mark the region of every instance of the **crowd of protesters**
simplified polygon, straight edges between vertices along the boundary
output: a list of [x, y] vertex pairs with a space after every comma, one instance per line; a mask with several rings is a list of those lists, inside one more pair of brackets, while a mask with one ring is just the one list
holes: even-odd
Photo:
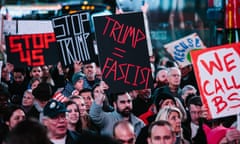
[[[83, 63], [77, 60], [71, 65], [67, 67], [63, 67], [60, 62], [55, 65], [48, 65], [24, 68], [18, 68], [12, 64], [5, 62], [2, 67], [0, 90], [0, 144], [108, 144], [213, 144], [236, 144], [240, 142], [240, 132], [236, 128], [236, 116], [232, 116], [216, 119], [208, 119], [208, 112], [205, 105], [202, 102], [197, 86], [192, 65], [181, 68], [173, 61], [165, 57], [158, 60], [152, 55], [150, 59], [152, 70], [152, 75], [154, 79], [154, 87], [151, 89], [124, 91], [120, 93], [108, 93], [108, 89], [112, 86], [107, 84], [102, 80], [102, 76], [100, 68], [95, 62]], [[122, 13], [120, 8], [118, 13]], [[147, 4], [144, 4], [146, 10]]]
[[153, 71], [154, 85], [153, 89], [145, 89], [128, 91], [124, 91], [120, 93], [108, 93], [108, 89], [112, 86], [106, 84], [101, 77], [101, 72], [97, 72], [99, 68], [95, 62], [83, 63], [77, 60], [70, 67], [62, 67], [60, 63], [49, 66], [40, 66], [28, 68], [17, 68], [13, 65], [8, 63], [4, 64], [2, 68], [0, 91], [0, 139], [2, 144], [23, 143], [52, 143], [56, 144], [93, 143], [152, 144], [158, 143], [181, 144], [209, 144], [238, 143], [240, 140], [240, 133], [236, 128], [236, 116], [227, 117], [216, 119], [208, 119], [208, 112], [205, 105], [202, 103], [196, 83], [191, 65], [180, 69], [174, 61], [165, 58], [157, 62], [152, 60], [155, 71]]

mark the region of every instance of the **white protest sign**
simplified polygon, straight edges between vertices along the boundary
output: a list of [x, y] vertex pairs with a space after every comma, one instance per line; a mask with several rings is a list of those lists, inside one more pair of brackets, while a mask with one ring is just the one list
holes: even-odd
[[3, 25], [3, 33], [6, 35], [12, 34], [16, 34], [17, 30], [17, 25], [16, 27], [17, 24], [15, 20], [4, 20]]
[[52, 25], [51, 20], [20, 20], [22, 21], [18, 21], [18, 34], [27, 34], [44, 33], [50, 33], [54, 32], [53, 29]]
[[181, 67], [183, 67], [192, 63], [191, 62], [187, 57], [188, 56], [190, 51], [194, 49], [202, 49], [206, 47], [200, 38], [197, 34], [198, 33], [194, 33], [192, 34], [175, 41], [169, 43], [164, 45], [164, 47], [172, 57], [180, 66]]
[[210, 48], [200, 50], [192, 51], [191, 54], [194, 71], [197, 80], [198, 86], [203, 103], [207, 106], [212, 119], [213, 118], [226, 117], [226, 116], [235, 115], [240, 112], [240, 73], [239, 75], [240, 69], [240, 44], [232, 44], [230, 45], [226, 45]]
[[53, 28], [51, 22], [51, 20], [16, 20], [4, 20], [4, 23], [3, 30], [5, 34], [24, 34], [28, 34], [45, 33], [51, 33], [53, 32]]

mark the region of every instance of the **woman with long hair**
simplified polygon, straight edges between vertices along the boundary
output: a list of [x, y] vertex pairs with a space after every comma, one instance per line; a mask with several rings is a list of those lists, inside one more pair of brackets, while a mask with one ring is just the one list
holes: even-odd
[[18, 105], [10, 105], [10, 107], [9, 105], [4, 113], [3, 118], [3, 123], [0, 122], [0, 142], [1, 144], [4, 140], [5, 142], [6, 137], [8, 134], [17, 124], [25, 119], [25, 113], [23, 108]]
[[71, 101], [69, 101], [65, 103], [67, 110], [67, 116], [66, 114], [68, 125], [68, 130], [73, 131], [80, 133], [82, 133], [82, 124], [80, 118], [80, 112], [78, 106], [75, 102], [70, 100]]
[[184, 139], [183, 140], [182, 133], [182, 129], [181, 125], [182, 119], [182, 114], [180, 110], [178, 109], [180, 108], [174, 107], [165, 107], [161, 109], [159, 110], [161, 111], [159, 111], [155, 120], [156, 121], [160, 120], [164, 120], [168, 121], [171, 125], [175, 133], [176, 137], [176, 143], [174, 144], [185, 144], [190, 143]]

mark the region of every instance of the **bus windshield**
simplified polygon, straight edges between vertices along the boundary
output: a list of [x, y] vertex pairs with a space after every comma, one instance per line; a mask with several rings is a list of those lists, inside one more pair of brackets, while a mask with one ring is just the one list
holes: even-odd
[[7, 13], [13, 18], [11, 19], [28, 20], [49, 20], [53, 17], [69, 14], [82, 11], [89, 11], [91, 16], [98, 15], [106, 15], [111, 14], [114, 8], [111, 6], [107, 4], [105, 4], [101, 2], [97, 2], [97, 0], [93, 2], [89, 1], [73, 0], [69, 1], [63, 0], [62, 1], [47, 3], [41, 3], [23, 4], [19, 4], [15, 5], [6, 3], [2, 8], [1, 10], [1, 14], [5, 15]]

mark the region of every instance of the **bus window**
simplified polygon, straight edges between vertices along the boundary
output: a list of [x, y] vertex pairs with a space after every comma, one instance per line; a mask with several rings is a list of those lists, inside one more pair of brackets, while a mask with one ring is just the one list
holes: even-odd
[[58, 15], [59, 16], [63, 15], [72, 14], [78, 12], [85, 11], [90, 13], [91, 19], [91, 23], [90, 21], [91, 27], [91, 31], [94, 32], [95, 32], [94, 27], [93, 17], [97, 16], [110, 15], [112, 14], [111, 9], [112, 9], [111, 6], [104, 4], [89, 3], [86, 1], [81, 2], [83, 3], [76, 2], [78, 3], [62, 3], [62, 8], [59, 10]]

